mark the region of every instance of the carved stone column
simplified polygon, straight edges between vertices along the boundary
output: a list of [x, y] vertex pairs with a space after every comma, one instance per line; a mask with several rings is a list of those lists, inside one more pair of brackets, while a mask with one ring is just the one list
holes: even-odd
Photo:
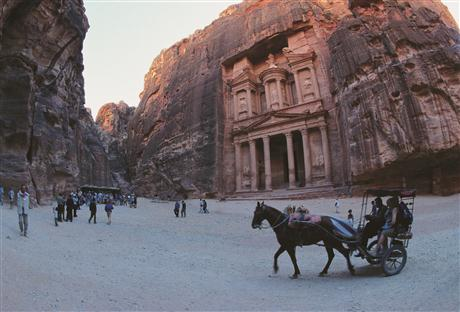
[[305, 183], [311, 183], [312, 174], [311, 173], [311, 163], [310, 148], [309, 143], [308, 128], [307, 130], [306, 128], [301, 130], [303, 146], [304, 159], [305, 177]]
[[272, 189], [272, 182], [271, 167], [270, 146], [270, 139], [268, 136], [264, 137], [263, 136], [264, 153], [264, 157], [265, 177], [265, 189], [271, 191]]
[[235, 170], [236, 188], [236, 192], [242, 191], [241, 190], [242, 181], [241, 170], [241, 144], [238, 142], [234, 142], [235, 152]]
[[326, 126], [321, 126], [320, 128], [322, 143], [322, 149], [324, 158], [324, 162], [325, 174], [326, 181], [330, 181], [331, 179], [331, 164], [329, 151], [327, 131]]
[[283, 103], [281, 87], [281, 81], [278, 79], [276, 79], [277, 90], [278, 96], [278, 101], [279, 109], [283, 108]]
[[248, 109], [248, 116], [251, 117], [253, 116], [252, 111], [252, 100], [251, 91], [248, 87], [248, 89], [246, 89], [246, 93]]
[[234, 116], [234, 120], [236, 121], [238, 120], [239, 110], [239, 105], [237, 96], [236, 92], [233, 92], [233, 106]]
[[250, 162], [251, 182], [251, 191], [257, 191], [257, 169], [256, 154], [256, 150], [255, 139], [254, 141], [253, 139], [249, 141], [250, 153]]
[[295, 104], [299, 104], [303, 102], [302, 94], [300, 86], [301, 86], [299, 78], [298, 71], [294, 71], [294, 76], [296, 88], [297, 99], [297, 103]]
[[265, 92], [266, 102], [267, 111], [271, 111], [271, 103], [269, 89], [267, 84], [265, 82], [264, 84], [264, 88]]
[[288, 160], [288, 164], [289, 184], [289, 188], [292, 189], [296, 187], [295, 180], [295, 168], [294, 151], [293, 146], [292, 133], [288, 132], [290, 133], [285, 133], [287, 145]]

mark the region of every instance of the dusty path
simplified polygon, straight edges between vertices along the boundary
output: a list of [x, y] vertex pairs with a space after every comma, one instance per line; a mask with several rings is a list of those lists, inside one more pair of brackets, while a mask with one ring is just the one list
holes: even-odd
[[[29, 238], [19, 237], [16, 211], [1, 206], [1, 310], [268, 310], [323, 310], [336, 311], [403, 310], [458, 311], [460, 307], [459, 290], [460, 260], [460, 195], [446, 197], [419, 196], [416, 200], [414, 235], [408, 250], [408, 262], [401, 275], [385, 278], [378, 267], [372, 267], [357, 257], [352, 260], [357, 270], [356, 277], [349, 274], [343, 257], [337, 254], [326, 277], [317, 277], [328, 258], [323, 247], [300, 247], [297, 252], [302, 277], [296, 281], [288, 278], [293, 269], [287, 253], [280, 256], [280, 272], [275, 276], [271, 273], [273, 253], [279, 248], [272, 230], [259, 231], [251, 229], [250, 224], [255, 202], [207, 202], [212, 214], [206, 215], [198, 214], [198, 201], [189, 201], [187, 219], [176, 219], [172, 213], [173, 203], [153, 203], [149, 200], [140, 200], [140, 208], [115, 207], [112, 225], [105, 225], [106, 218], [102, 206], [98, 207], [98, 225], [88, 224], [88, 207], [82, 208], [76, 221], [53, 227], [50, 207], [41, 207], [31, 211]], [[333, 198], [292, 202], [302, 203], [315, 213], [334, 215]], [[341, 217], [345, 217], [347, 209], [352, 208], [356, 216], [359, 212], [360, 198], [352, 198], [341, 201]], [[285, 207], [290, 201], [266, 202], [276, 207]]]

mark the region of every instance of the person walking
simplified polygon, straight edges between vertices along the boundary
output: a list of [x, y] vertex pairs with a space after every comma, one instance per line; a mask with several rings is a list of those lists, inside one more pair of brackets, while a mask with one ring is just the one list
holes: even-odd
[[73, 222], [73, 200], [71, 194], [69, 194], [66, 203], [66, 212], [67, 212], [65, 221], [68, 222], [68, 221]]
[[19, 226], [21, 233], [22, 236], [27, 237], [28, 223], [28, 210], [31, 209], [30, 204], [30, 196], [25, 185], [22, 185], [17, 195], [17, 211], [19, 219]]
[[90, 219], [89, 217], [88, 223], [91, 223], [91, 221], [94, 217], [94, 224], [96, 224], [96, 219], [97, 205], [95, 200], [92, 200], [89, 206], [90, 212], [91, 212]]
[[15, 194], [14, 190], [10, 187], [10, 189], [8, 193], [8, 196], [10, 204], [10, 209], [13, 209], [14, 201]]
[[105, 208], [105, 210], [107, 214], [108, 220], [107, 224], [110, 225], [111, 223], [111, 216], [113, 208], [113, 205], [110, 200], [106, 203]]
[[184, 200], [182, 200], [181, 216], [182, 217], [186, 217], [186, 204]]
[[354, 223], [354, 217], [352, 213], [352, 209], [349, 209], [348, 212], [347, 221], [350, 226], [353, 227]]
[[203, 213], [209, 213], [208, 209], [207, 208], [207, 203], [205, 199], [202, 200], [203, 209]]
[[339, 213], [339, 207], [340, 205], [339, 200], [337, 197], [334, 204], [335, 208], [335, 212], [338, 213]]
[[3, 206], [3, 198], [4, 190], [2, 185], [0, 185], [0, 205]]
[[174, 213], [176, 217], [179, 217], [180, 204], [179, 201], [177, 201], [175, 202]]
[[77, 211], [79, 208], [79, 201], [76, 193], [72, 193], [73, 209], [73, 218], [78, 217], [77, 215]]
[[62, 193], [58, 193], [60, 194], [56, 197], [57, 205], [57, 216], [58, 214], [57, 221], [59, 222], [63, 222], [64, 218], [65, 202], [65, 201], [64, 197]]

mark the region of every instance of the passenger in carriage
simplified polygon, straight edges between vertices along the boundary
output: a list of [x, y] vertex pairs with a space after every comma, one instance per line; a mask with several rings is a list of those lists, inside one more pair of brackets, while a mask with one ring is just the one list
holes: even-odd
[[290, 214], [288, 224], [289, 227], [298, 229], [308, 225], [310, 223], [320, 223], [321, 221], [321, 216], [315, 215], [311, 215], [308, 209], [303, 207], [298, 207], [294, 213]]
[[397, 219], [399, 207], [399, 202], [397, 197], [392, 197], [387, 200], [387, 205], [388, 209], [385, 215], [385, 223], [382, 228], [382, 230], [378, 239], [377, 248], [377, 254], [382, 254], [385, 249], [386, 251], [387, 245], [387, 240], [388, 236], [392, 235], [397, 233]]
[[[361, 245], [365, 250], [367, 247], [368, 239], [378, 234], [378, 231], [381, 229], [385, 222], [385, 215], [387, 208], [383, 203], [382, 199], [378, 196], [373, 202], [372, 200], [373, 205], [372, 206], [372, 210], [370, 215], [366, 215], [365, 218], [369, 221], [365, 226], [361, 234]], [[357, 257], [361, 257], [360, 253], [355, 256]]]

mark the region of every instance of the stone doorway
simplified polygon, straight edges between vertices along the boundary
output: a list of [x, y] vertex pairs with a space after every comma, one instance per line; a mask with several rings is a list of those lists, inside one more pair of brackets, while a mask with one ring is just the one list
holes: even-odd
[[270, 137], [270, 153], [271, 159], [272, 181], [272, 185], [273, 189], [282, 189], [287, 188], [289, 184], [288, 167], [287, 148], [286, 139], [284, 135], [281, 134]]

